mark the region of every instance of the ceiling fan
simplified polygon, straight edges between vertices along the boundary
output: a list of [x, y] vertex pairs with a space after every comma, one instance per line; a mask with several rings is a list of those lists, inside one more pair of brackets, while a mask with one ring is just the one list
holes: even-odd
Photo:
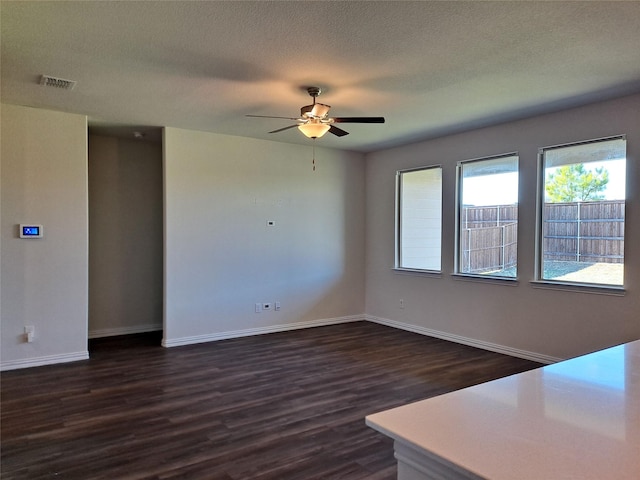
[[321, 93], [320, 87], [308, 87], [307, 92], [313, 99], [313, 104], [304, 106], [301, 109], [300, 117], [286, 117], [255, 115], [246, 115], [247, 117], [270, 118], [278, 118], [283, 119], [294, 120], [298, 123], [268, 132], [269, 133], [276, 133], [296, 127], [306, 136], [313, 139], [322, 137], [325, 133], [329, 132], [339, 137], [350, 134], [348, 132], [334, 125], [337, 123], [385, 123], [384, 117], [329, 117], [328, 114], [331, 107], [328, 105], [316, 103], [316, 99]]

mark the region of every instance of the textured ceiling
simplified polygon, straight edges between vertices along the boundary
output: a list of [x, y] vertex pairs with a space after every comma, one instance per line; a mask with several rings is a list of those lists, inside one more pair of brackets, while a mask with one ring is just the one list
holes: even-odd
[[[13, 2], [1, 1], [2, 102], [87, 114], [92, 128], [105, 132], [168, 126], [295, 143], [310, 143], [296, 128], [272, 135], [266, 132], [289, 125], [287, 120], [244, 117], [249, 114], [295, 117], [311, 99], [301, 87], [315, 85], [325, 90], [319, 100], [332, 106], [333, 116], [386, 116], [387, 124], [342, 124], [351, 134], [341, 138], [326, 134], [317, 145], [361, 151], [370, 151], [640, 91], [640, 2], [556, 1], [531, 2], [445, 1], [121, 1]], [[72, 92], [41, 86], [38, 82], [42, 73], [79, 82]]]

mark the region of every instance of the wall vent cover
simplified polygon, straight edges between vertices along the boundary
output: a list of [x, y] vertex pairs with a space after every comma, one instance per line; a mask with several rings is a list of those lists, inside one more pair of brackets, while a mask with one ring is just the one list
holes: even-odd
[[40, 80], [40, 84], [46, 86], [50, 87], [54, 87], [67, 90], [71, 90], [75, 87], [77, 83], [76, 81], [54, 77], [46, 75], [42, 75]]

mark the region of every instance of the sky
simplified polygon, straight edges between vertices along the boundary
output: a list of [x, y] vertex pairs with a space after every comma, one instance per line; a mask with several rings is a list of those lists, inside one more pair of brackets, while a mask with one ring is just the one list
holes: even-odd
[[[463, 204], [480, 206], [487, 205], [500, 205], [518, 203], [518, 172], [511, 172], [492, 175], [488, 175], [464, 178]], [[598, 162], [590, 162], [584, 165], [588, 171], [603, 166], [609, 171], [609, 180], [606, 190], [603, 192], [607, 200], [625, 199], [626, 159]], [[549, 168], [546, 172], [552, 172], [556, 168]]]

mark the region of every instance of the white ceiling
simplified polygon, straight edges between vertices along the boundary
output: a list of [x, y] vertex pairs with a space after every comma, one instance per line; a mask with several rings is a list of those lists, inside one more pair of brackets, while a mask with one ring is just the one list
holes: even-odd
[[[117, 1], [17, 2], [1, 0], [1, 93], [3, 102], [85, 114], [95, 131], [129, 131], [168, 126], [295, 143], [310, 143], [296, 128], [273, 134], [266, 133], [292, 123], [287, 120], [244, 117], [249, 114], [295, 117], [311, 99], [301, 87], [313, 85], [324, 88], [319, 101], [332, 105], [332, 116], [386, 116], [386, 124], [340, 124], [352, 134], [341, 138], [328, 134], [317, 145], [361, 151], [370, 151], [640, 91], [640, 2], [636, 1], [510, 1]], [[41, 73], [78, 81], [76, 88], [69, 91], [38, 85]]]

